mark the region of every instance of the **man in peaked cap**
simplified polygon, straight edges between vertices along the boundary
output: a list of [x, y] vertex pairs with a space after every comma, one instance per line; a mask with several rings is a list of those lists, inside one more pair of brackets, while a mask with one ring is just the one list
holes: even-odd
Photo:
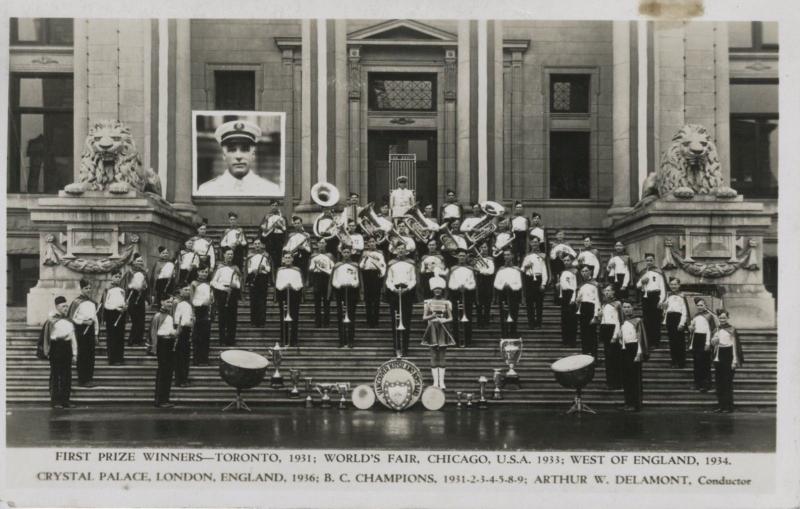
[[254, 173], [253, 169], [256, 152], [256, 141], [261, 135], [261, 129], [251, 122], [244, 120], [234, 120], [223, 124], [216, 129], [215, 137], [220, 145], [227, 168], [223, 174], [211, 180], [200, 185], [197, 192], [201, 195], [224, 196], [276, 196], [281, 195], [280, 186]]

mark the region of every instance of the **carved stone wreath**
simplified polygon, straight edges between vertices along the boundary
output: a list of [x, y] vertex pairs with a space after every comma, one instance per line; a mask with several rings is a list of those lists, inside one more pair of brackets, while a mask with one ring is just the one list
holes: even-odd
[[47, 266], [63, 265], [64, 267], [79, 273], [86, 274], [95, 274], [108, 273], [118, 269], [130, 263], [138, 252], [139, 235], [134, 234], [129, 235], [129, 241], [122, 250], [119, 257], [113, 258], [109, 257], [98, 259], [92, 259], [76, 258], [72, 259], [64, 257], [65, 252], [61, 247], [56, 244], [54, 235], [48, 235], [45, 239], [47, 243], [43, 256], [44, 259], [43, 264]]
[[690, 258], [685, 258], [679, 249], [675, 248], [671, 239], [666, 239], [665, 244], [665, 255], [662, 264], [662, 270], [672, 270], [679, 268], [691, 275], [702, 278], [715, 279], [729, 276], [741, 268], [753, 271], [759, 269], [756, 252], [756, 241], [749, 240], [748, 246], [738, 256], [726, 261], [698, 262]]

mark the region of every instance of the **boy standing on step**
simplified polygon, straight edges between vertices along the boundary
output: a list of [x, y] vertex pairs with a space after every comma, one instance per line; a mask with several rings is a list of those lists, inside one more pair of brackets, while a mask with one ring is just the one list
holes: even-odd
[[197, 280], [193, 281], [190, 287], [191, 301], [195, 318], [195, 324], [192, 332], [193, 354], [193, 365], [208, 365], [209, 361], [209, 352], [212, 316], [212, 311], [214, 303], [214, 294], [208, 281], [209, 273], [209, 267], [202, 267], [198, 272]]
[[56, 310], [46, 323], [43, 329], [43, 347], [44, 355], [50, 359], [50, 387], [51, 405], [55, 408], [71, 408], [76, 406], [70, 402], [71, 384], [71, 363], [77, 361], [78, 347], [75, 335], [75, 326], [68, 316], [68, 307], [66, 299], [62, 296], [57, 296], [54, 301]]
[[72, 321], [75, 327], [75, 335], [78, 348], [77, 368], [79, 385], [83, 387], [94, 387], [93, 377], [95, 362], [95, 349], [99, 332], [99, 322], [97, 317], [98, 311], [97, 304], [91, 299], [92, 285], [91, 281], [83, 279], [80, 282], [81, 293], [70, 305], [67, 315]]
[[625, 397], [625, 405], [622, 410], [639, 412], [642, 407], [643, 394], [642, 385], [642, 363], [649, 358], [647, 334], [641, 319], [633, 316], [634, 308], [630, 302], [622, 303], [622, 309], [625, 319], [621, 327], [622, 369], [622, 381]]

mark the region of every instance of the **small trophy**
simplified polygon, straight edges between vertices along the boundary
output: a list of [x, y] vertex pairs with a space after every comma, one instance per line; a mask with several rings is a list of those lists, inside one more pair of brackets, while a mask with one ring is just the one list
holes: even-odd
[[481, 409], [487, 409], [488, 406], [485, 394], [486, 385], [488, 381], [485, 376], [480, 376], [478, 380], [479, 386], [479, 395], [478, 408]]
[[292, 399], [296, 399], [300, 398], [300, 392], [298, 388], [298, 384], [300, 379], [301, 373], [299, 369], [290, 369], [290, 376], [292, 387], [289, 393], [288, 397]]
[[337, 383], [336, 386], [336, 391], [340, 394], [340, 398], [338, 408], [341, 409], [346, 409], [347, 403], [346, 397], [350, 390], [350, 383]]
[[464, 394], [460, 391], [458, 391], [456, 392], [457, 398], [457, 408], [461, 409], [462, 407], [462, 394]]
[[334, 388], [334, 384], [328, 383], [317, 383], [315, 386], [315, 390], [322, 396], [321, 399], [320, 408], [331, 408], [331, 404], [330, 391]]
[[283, 378], [279, 370], [280, 365], [282, 360], [282, 348], [278, 342], [276, 342], [275, 346], [269, 349], [272, 361], [275, 366], [275, 370], [270, 380], [271, 387], [276, 388], [282, 388], [284, 385]]
[[492, 400], [502, 400], [503, 398], [501, 389], [501, 385], [503, 382], [502, 368], [493, 368], [493, 379], [494, 385], [493, 396]]
[[503, 388], [510, 390], [516, 390], [520, 389], [520, 380], [518, 375], [514, 368], [518, 365], [522, 354], [522, 338], [517, 338], [513, 339], [500, 339], [500, 351], [504, 361], [509, 366], [504, 378]]
[[304, 377], [305, 384], [305, 390], [307, 395], [305, 401], [305, 408], [313, 408], [312, 387], [313, 377]]
[[466, 396], [466, 407], [471, 410], [472, 408], [474, 394], [472, 393], [467, 393]]

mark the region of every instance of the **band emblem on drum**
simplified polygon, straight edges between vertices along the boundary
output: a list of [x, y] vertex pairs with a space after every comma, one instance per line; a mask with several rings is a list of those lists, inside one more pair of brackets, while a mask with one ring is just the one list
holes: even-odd
[[393, 359], [381, 365], [378, 369], [374, 383], [374, 387], [377, 399], [384, 405], [396, 411], [404, 410], [414, 405], [421, 397], [423, 386], [421, 371], [412, 363], [404, 359]]

